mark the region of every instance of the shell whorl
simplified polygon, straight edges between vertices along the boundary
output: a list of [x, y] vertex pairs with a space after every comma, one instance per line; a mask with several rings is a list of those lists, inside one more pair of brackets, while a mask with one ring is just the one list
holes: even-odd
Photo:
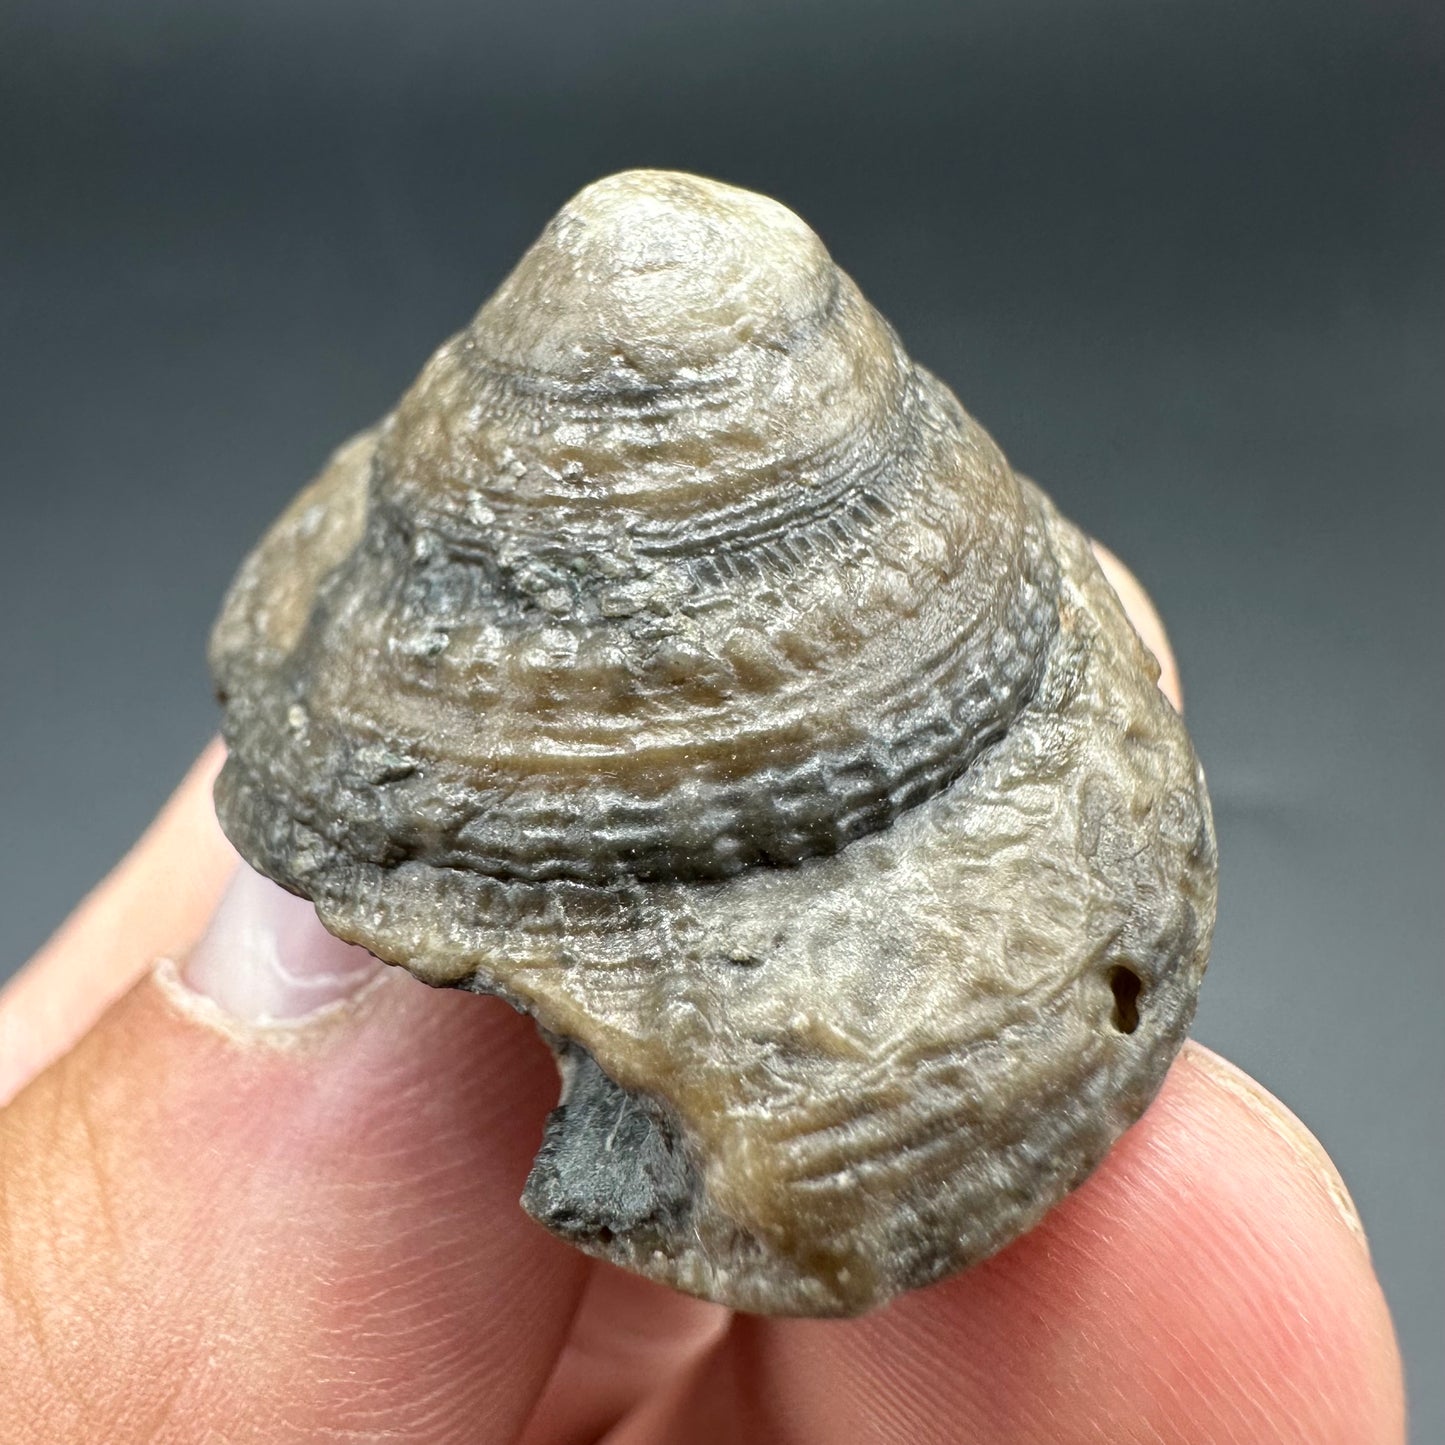
[[[938, 382], [915, 364], [806, 225], [778, 203], [710, 180], [633, 171], [593, 184], [561, 211], [468, 328], [438, 350], [361, 460], [367, 492], [360, 542], [317, 582], [315, 608], [279, 665], [289, 706], [256, 720], [249, 763], [277, 780], [311, 779], [288, 803], [296, 817], [357, 855], [382, 864], [413, 858], [518, 882], [713, 879], [835, 852], [950, 784], [1004, 730], [1035, 688], [1056, 619], [1054, 560], [1037, 515], [995, 447]], [[306, 764], [352, 751], [351, 771]], [[372, 791], [388, 789], [384, 823]]]
[[229, 753], [216, 785], [217, 818], [250, 864], [313, 902], [326, 927], [428, 982], [498, 995], [534, 1017], [560, 1058], [565, 1084], [522, 1198], [532, 1216], [592, 1254], [736, 1308], [820, 1315], [854, 1313], [986, 1257], [1086, 1176], [1155, 1092], [1188, 1027], [1214, 921], [1216, 859], [1207, 794], [1189, 738], [1083, 535], [1008, 464], [942, 385], [918, 367], [801, 220], [770, 200], [690, 176], [634, 171], [594, 184], [566, 206], [470, 325], [436, 352], [391, 416], [338, 451], [242, 565], [211, 638]]

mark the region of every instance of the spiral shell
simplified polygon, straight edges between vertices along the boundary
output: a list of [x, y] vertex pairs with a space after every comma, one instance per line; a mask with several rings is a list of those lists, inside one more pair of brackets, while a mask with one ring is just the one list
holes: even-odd
[[467, 329], [441, 347], [390, 416], [343, 448], [275, 524], [234, 582], [211, 643], [230, 754], [216, 789], [222, 825], [251, 864], [314, 902], [329, 929], [430, 982], [498, 994], [533, 1015], [556, 1051], [565, 1084], [522, 1200], [533, 1216], [588, 1251], [689, 1291], [752, 1311], [851, 1314], [980, 1259], [1026, 1228], [1087, 1173], [1151, 1098], [1189, 1023], [1213, 925], [1215, 856], [1207, 796], [1188, 738], [1083, 539], [902, 346], [805, 224], [775, 201], [688, 175], [642, 171], [598, 181], [566, 205]]

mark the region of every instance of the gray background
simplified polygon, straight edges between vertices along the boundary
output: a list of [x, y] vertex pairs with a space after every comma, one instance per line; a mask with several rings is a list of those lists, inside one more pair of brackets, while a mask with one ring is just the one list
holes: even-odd
[[384, 410], [437, 342], [466, 319], [558, 203], [596, 174], [638, 163], [694, 169], [775, 193], [808, 218], [915, 350], [1071, 514], [1131, 562], [1168, 617], [1185, 673], [1192, 727], [1211, 779], [1223, 855], [1221, 927], [1196, 1032], [1286, 1099], [1335, 1153], [1364, 1215], [1411, 1366], [1416, 1440], [1445, 1442], [1442, 1118], [1442, 443], [1441, 94], [1445, 45], [1432, 5], [1294, 0], [1008, 0], [865, 4], [857, 0], [468, 4], [431, 0], [129, 0], [10, 0], [0, 13], [0, 834], [0, 977], [19, 964], [136, 834], [213, 727], [202, 643], [221, 590], [250, 541], [334, 444]]

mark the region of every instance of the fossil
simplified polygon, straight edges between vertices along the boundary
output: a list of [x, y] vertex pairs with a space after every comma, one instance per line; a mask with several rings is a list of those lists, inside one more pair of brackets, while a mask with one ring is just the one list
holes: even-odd
[[742, 1310], [851, 1315], [980, 1260], [1028, 1228], [1087, 1175], [1153, 1096], [1190, 1023], [1214, 917], [1215, 850], [1205, 785], [1186, 732], [1084, 539], [902, 345], [804, 223], [776, 201], [689, 175], [637, 170], [595, 182], [563, 208], [467, 328], [438, 349], [390, 416], [340, 449], [240, 568], [210, 645], [230, 753], [216, 788], [221, 823], [250, 864], [315, 904], [328, 929], [429, 982], [497, 995], [533, 1017], [556, 1054], [564, 1083], [521, 1201], [536, 1219], [589, 1253]]

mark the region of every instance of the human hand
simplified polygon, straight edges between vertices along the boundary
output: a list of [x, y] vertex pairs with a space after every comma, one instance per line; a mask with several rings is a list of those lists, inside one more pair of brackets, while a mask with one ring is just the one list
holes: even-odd
[[[1092, 1178], [1031, 1233], [979, 1267], [853, 1322], [738, 1317], [582, 1257], [527, 1220], [515, 1202], [556, 1090], [555, 1069], [530, 1024], [496, 1001], [431, 989], [324, 934], [310, 908], [237, 864], [210, 811], [217, 747], [208, 750], [139, 845], [0, 997], [0, 1099], [20, 1091], [0, 1113], [0, 1436], [7, 1445], [278, 1445], [316, 1441], [561, 1445], [812, 1445], [1130, 1445], [1398, 1445], [1404, 1433], [1400, 1367], [1389, 1317], [1346, 1189], [1316, 1140], [1261, 1087], [1203, 1047], [1186, 1045], [1159, 1097]], [[1104, 552], [1099, 555], [1178, 703], [1178, 678], [1159, 622], [1136, 581]]]

